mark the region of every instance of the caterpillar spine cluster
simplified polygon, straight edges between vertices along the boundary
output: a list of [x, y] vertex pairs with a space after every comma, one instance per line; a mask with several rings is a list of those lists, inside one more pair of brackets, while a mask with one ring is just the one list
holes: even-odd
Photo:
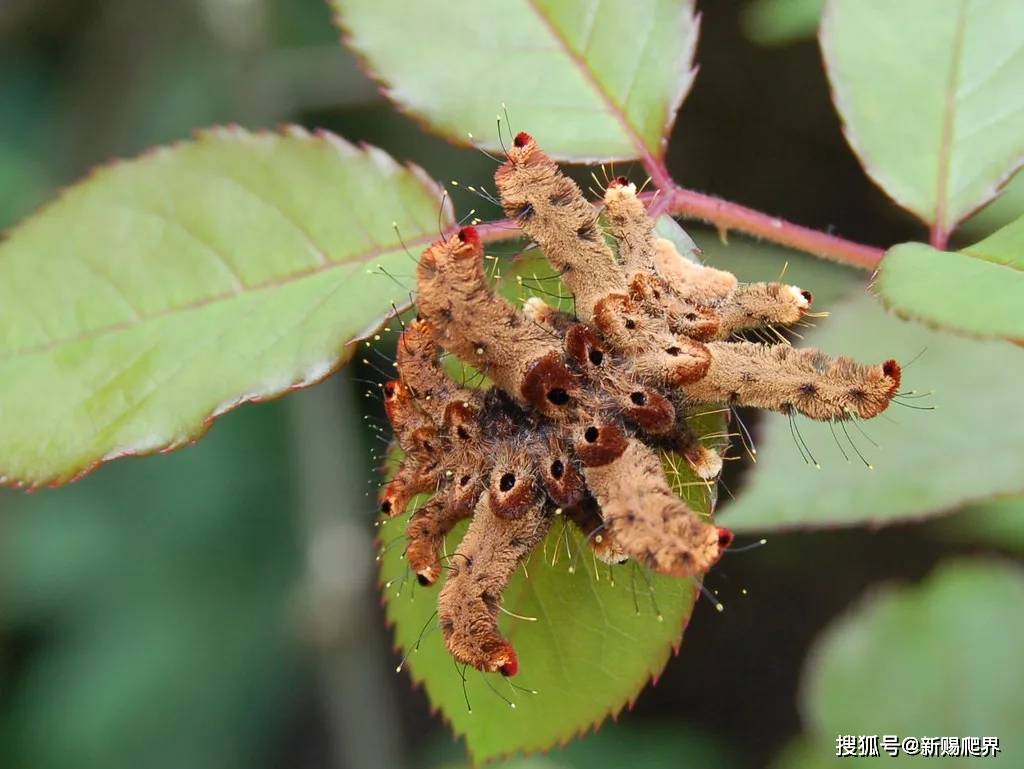
[[[732, 542], [732, 533], [695, 514], [671, 491], [659, 457], [664, 449], [680, 453], [703, 480], [716, 478], [723, 462], [716, 452], [700, 444], [685, 418], [696, 406], [754, 406], [826, 420], [872, 417], [884, 410], [899, 387], [900, 369], [894, 360], [872, 366], [812, 350], [734, 340], [738, 333], [800, 322], [812, 304], [810, 292], [780, 283], [739, 284], [732, 274], [693, 263], [658, 236], [634, 186], [620, 177], [607, 186], [602, 217], [528, 134], [519, 133], [495, 177], [504, 209], [543, 250], [574, 298], [575, 314], [567, 314], [534, 297], [518, 308], [494, 292], [485, 276], [480, 235], [470, 226], [427, 247], [417, 266], [418, 316], [401, 334], [397, 358], [398, 378], [384, 386], [385, 407], [405, 460], [382, 494], [381, 509], [390, 516], [400, 514], [415, 494], [434, 495], [408, 522], [406, 559], [422, 584], [431, 585], [440, 578], [443, 539], [457, 522], [471, 517], [467, 533], [447, 563], [448, 575], [438, 597], [438, 620], [448, 649], [457, 660], [484, 671], [515, 675], [519, 658], [496, 624], [502, 593], [513, 573], [544, 537], [557, 511], [577, 522], [597, 556], [612, 563], [631, 558], [658, 572], [682, 577], [702, 575]], [[494, 384], [484, 391], [462, 387], [446, 373], [439, 359], [444, 350], [483, 371]]]

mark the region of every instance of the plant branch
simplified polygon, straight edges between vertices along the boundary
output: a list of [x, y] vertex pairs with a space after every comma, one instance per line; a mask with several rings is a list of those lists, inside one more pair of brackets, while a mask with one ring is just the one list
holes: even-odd
[[930, 244], [935, 248], [943, 251], [947, 249], [950, 232], [942, 226], [937, 221], [931, 226], [929, 236]]
[[667, 192], [668, 199], [667, 208], [671, 213], [708, 222], [723, 231], [733, 229], [829, 260], [869, 270], [876, 267], [884, 254], [884, 250], [804, 227], [719, 198], [679, 187]]
[[[674, 186], [670, 191], [645, 195], [652, 217], [665, 212], [707, 222], [723, 231], [733, 229], [778, 244], [836, 262], [870, 270], [876, 267], [884, 254], [883, 250], [798, 225], [722, 199]], [[484, 242], [494, 242], [512, 239], [523, 236], [517, 222], [510, 218], [475, 225]]]

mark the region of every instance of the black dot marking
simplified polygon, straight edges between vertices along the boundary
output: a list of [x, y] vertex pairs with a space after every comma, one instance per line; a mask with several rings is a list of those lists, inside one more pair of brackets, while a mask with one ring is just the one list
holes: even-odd
[[481, 599], [488, 609], [488, 610], [492, 615], [497, 614], [499, 605], [499, 599], [492, 593], [488, 591], [481, 594]]
[[582, 239], [587, 240], [596, 240], [597, 234], [597, 230], [594, 222], [587, 222], [579, 227], [577, 230], [577, 236]]
[[681, 354], [681, 350], [678, 346], [673, 346], [666, 349], [665, 351], [668, 355], [673, 356], [677, 356]]
[[646, 405], [647, 401], [647, 397], [645, 393], [641, 391], [637, 391], [630, 394], [630, 399], [634, 404], [638, 406], [642, 406]]
[[563, 388], [554, 388], [547, 392], [547, 398], [552, 404], [560, 406], [567, 404], [569, 401], [569, 395]]
[[380, 508], [383, 513], [389, 514], [392, 509], [392, 502], [389, 500], [384, 500], [381, 504]]
[[624, 323], [625, 329], [632, 330], [636, 328], [636, 322], [631, 319], [627, 319]]
[[534, 214], [533, 206], [528, 202], [514, 207], [513, 211], [511, 212], [513, 217], [523, 222], [530, 220]]
[[563, 206], [569, 204], [573, 198], [572, 189], [566, 184], [562, 184], [559, 189], [550, 196], [549, 200], [552, 205], [559, 206]]
[[431, 585], [431, 581], [426, 575], [422, 574], [417, 574], [417, 580], [420, 585], [426, 587]]
[[561, 478], [564, 473], [564, 463], [559, 459], [557, 459], [552, 462], [550, 469], [551, 474], [556, 480]]
[[459, 425], [456, 430], [457, 435], [460, 439], [467, 440], [471, 437], [469, 433], [463, 425]]
[[465, 475], [460, 478], [459, 485], [463, 487], [467, 486], [471, 479], [470, 475]]
[[510, 473], [506, 473], [501, 476], [499, 483], [499, 487], [502, 492], [508, 492], [513, 488], [516, 482], [516, 478], [514, 474]]
[[599, 430], [596, 426], [591, 426], [586, 429], [584, 434], [584, 438], [588, 443], [592, 443], [596, 442], [599, 436]]
[[601, 365], [603, 361], [604, 353], [600, 350], [596, 348], [592, 348], [589, 353], [588, 357], [590, 361], [593, 365], [597, 366]]
[[817, 386], [812, 383], [806, 383], [799, 386], [799, 392], [804, 396], [811, 397], [815, 396], [818, 392]]

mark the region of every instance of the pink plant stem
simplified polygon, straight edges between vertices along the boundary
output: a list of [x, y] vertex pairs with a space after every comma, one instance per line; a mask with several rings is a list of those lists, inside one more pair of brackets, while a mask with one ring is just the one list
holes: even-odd
[[[871, 270], [877, 266], [885, 251], [881, 249], [861, 244], [798, 225], [725, 200], [675, 186], [668, 192], [661, 191], [649, 198], [650, 212], [655, 216], [666, 211], [686, 217], [705, 221], [724, 231], [731, 229], [791, 248], [840, 263]], [[510, 219], [477, 224], [477, 231], [485, 242], [494, 242], [520, 237], [521, 233], [516, 222]]]
[[881, 249], [861, 244], [792, 223], [722, 199], [683, 188], [677, 187], [669, 193], [668, 210], [675, 214], [708, 222], [723, 231], [732, 229], [823, 258], [869, 270], [876, 268], [885, 252]]
[[950, 233], [937, 222], [930, 228], [930, 244], [935, 248], [941, 250], [946, 250], [948, 246], [948, 241]]

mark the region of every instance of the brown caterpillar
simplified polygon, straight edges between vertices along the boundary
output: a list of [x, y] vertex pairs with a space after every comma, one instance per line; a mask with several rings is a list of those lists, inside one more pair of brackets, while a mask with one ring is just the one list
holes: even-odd
[[[480, 237], [472, 226], [427, 248], [418, 264], [418, 317], [401, 334], [397, 360], [399, 379], [384, 386], [387, 413], [406, 458], [382, 494], [381, 510], [399, 515], [414, 495], [430, 491], [434, 496], [408, 521], [406, 558], [424, 586], [441, 576], [441, 541], [459, 520], [472, 518], [467, 533], [448, 565], [449, 573], [438, 600], [439, 623], [452, 656], [483, 671], [515, 675], [518, 656], [496, 624], [502, 593], [514, 571], [544, 536], [557, 509], [579, 524], [598, 557], [614, 563], [630, 557], [661, 573], [683, 577], [704, 574], [732, 542], [732, 533], [697, 516], [670, 489], [659, 458], [662, 448], [680, 452], [702, 479], [715, 479], [723, 464], [717, 453], [702, 446], [687, 426], [685, 414], [697, 405], [755, 406], [822, 420], [873, 417], [885, 409], [898, 388], [901, 370], [895, 361], [869, 366], [814, 350], [730, 340], [739, 332], [795, 323], [809, 312], [811, 293], [782, 283], [739, 284], [732, 274], [691, 263], [668, 240], [659, 239], [634, 186], [620, 177], [607, 186], [601, 222], [593, 207], [528, 134], [519, 133], [495, 177], [504, 209], [542, 249], [575, 299], [575, 317], [532, 298], [521, 309], [494, 293], [484, 275]], [[450, 379], [438, 361], [443, 349], [485, 372], [494, 384], [487, 391], [467, 390]]]

